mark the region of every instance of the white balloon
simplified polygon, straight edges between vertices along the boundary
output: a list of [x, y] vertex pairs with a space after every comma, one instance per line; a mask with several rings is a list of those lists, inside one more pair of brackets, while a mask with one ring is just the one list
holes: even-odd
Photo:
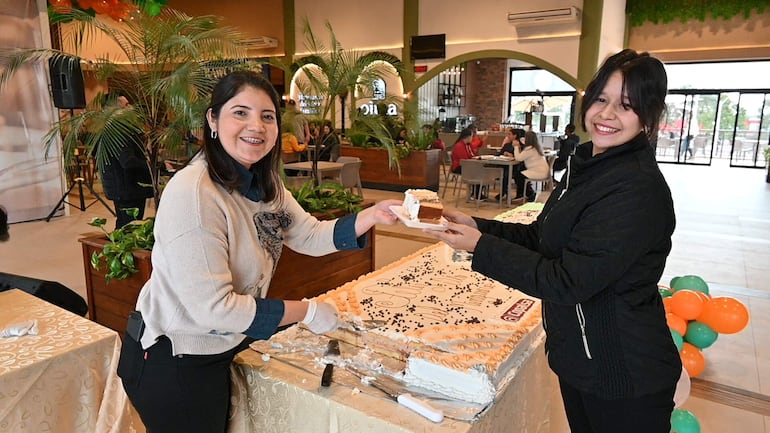
[[691, 381], [686, 369], [683, 367], [679, 380], [677, 383], [676, 389], [673, 400], [674, 400], [675, 406], [677, 408], [681, 407], [688, 398], [690, 394], [691, 388]]

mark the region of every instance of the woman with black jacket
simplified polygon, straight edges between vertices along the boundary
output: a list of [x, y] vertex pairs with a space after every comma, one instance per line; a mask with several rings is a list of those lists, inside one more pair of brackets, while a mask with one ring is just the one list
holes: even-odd
[[665, 107], [667, 79], [662, 63], [646, 54], [625, 50], [607, 59], [586, 89], [582, 107], [582, 126], [593, 140], [579, 146], [568, 164], [566, 176], [551, 195], [538, 219], [529, 225], [507, 223], [470, 217], [454, 210], [444, 213], [449, 222], [447, 232], [429, 232], [454, 248], [473, 251], [472, 269], [543, 300], [543, 324], [547, 334], [546, 351], [550, 367], [558, 375], [566, 413], [572, 432], [668, 433], [675, 389], [683, 367], [667, 326], [663, 305], [657, 289], [670, 250], [675, 218], [670, 190], [657, 165], [652, 143], [657, 136], [659, 119]]

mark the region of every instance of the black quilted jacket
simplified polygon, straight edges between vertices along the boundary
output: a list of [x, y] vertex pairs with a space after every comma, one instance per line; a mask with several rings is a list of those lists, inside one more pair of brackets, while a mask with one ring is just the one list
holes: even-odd
[[585, 392], [608, 399], [631, 398], [659, 391], [675, 385], [681, 373], [681, 362], [667, 326], [662, 301], [656, 289], [670, 251], [675, 219], [670, 190], [655, 161], [654, 150], [641, 134], [631, 141], [592, 157], [590, 142], [579, 146], [569, 163], [568, 172], [551, 195], [537, 221], [529, 225], [513, 224], [477, 219], [477, 223], [483, 234], [476, 248], [472, 265], [474, 270], [543, 300], [543, 321], [547, 336], [546, 349], [550, 366], [560, 379]]

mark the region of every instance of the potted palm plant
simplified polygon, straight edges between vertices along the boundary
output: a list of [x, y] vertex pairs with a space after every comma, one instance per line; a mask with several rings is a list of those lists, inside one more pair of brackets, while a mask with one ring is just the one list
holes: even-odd
[[[188, 132], [201, 127], [210, 92], [218, 77], [230, 68], [247, 68], [257, 64], [239, 60], [248, 58], [243, 34], [235, 28], [221, 25], [221, 19], [213, 16], [192, 17], [167, 7], [155, 17], [142, 12], [119, 25], [75, 8], [55, 16], [55, 20], [70, 23], [62, 27], [62, 39], [72, 42], [74, 54], [58, 49], [13, 49], [0, 53], [0, 85], [5, 84], [21, 65], [50, 60], [83, 63], [99, 80], [106, 81], [110, 88], [127, 96], [133, 105], [125, 109], [106, 109], [102, 105], [103, 95], [99, 95], [83, 110], [64, 117], [53, 125], [44, 138], [46, 149], [56, 146], [62, 139], [62, 152], [66, 159], [72, 157], [77, 146], [83, 146], [86, 153], [94, 157], [100, 169], [107, 161], [109, 155], [116, 155], [128, 130], [142, 130], [144, 156], [152, 177], [152, 185], [156, 202], [160, 197], [160, 180], [157, 169], [165, 155], [178, 153]], [[119, 53], [93, 60], [82, 59], [77, 53], [97, 36], [113, 41]]]
[[[372, 137], [376, 137], [389, 153], [389, 167], [397, 166], [398, 160], [393, 151], [393, 138], [378, 119], [357, 115], [355, 93], [366, 95], [371, 92], [372, 84], [390, 71], [386, 63], [391, 65], [398, 73], [402, 72], [403, 65], [397, 57], [385, 52], [365, 52], [357, 50], [345, 50], [336, 37], [331, 25], [327, 20], [326, 25], [329, 37], [328, 45], [314, 34], [307, 18], [304, 22], [305, 46], [310, 54], [297, 60], [274, 58], [270, 59], [270, 64], [286, 71], [293, 77], [301, 68], [304, 73], [298, 76], [296, 83], [302, 93], [306, 95], [315, 95], [321, 97], [317, 115], [321, 119], [330, 119], [336, 125], [336, 105], [338, 100], [341, 108], [341, 132], [345, 135], [345, 113], [348, 108], [352, 120], [360, 119], [360, 130]], [[317, 165], [319, 152], [313, 152], [313, 179], [317, 178]]]

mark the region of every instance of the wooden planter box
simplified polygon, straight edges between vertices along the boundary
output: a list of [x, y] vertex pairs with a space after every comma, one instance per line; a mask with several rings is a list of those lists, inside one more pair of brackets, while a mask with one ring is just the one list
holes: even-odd
[[387, 150], [378, 148], [366, 148], [342, 145], [341, 150], [341, 156], [351, 156], [360, 158], [362, 162], [360, 173], [361, 180], [364, 187], [369, 188], [402, 192], [410, 188], [420, 188], [438, 191], [440, 167], [440, 150], [436, 149], [411, 152], [408, 157], [400, 160], [401, 177], [396, 167], [390, 170]]
[[[299, 300], [316, 296], [374, 270], [374, 227], [367, 232], [367, 243], [364, 249], [342, 251], [319, 257], [313, 257], [298, 253], [287, 247], [284, 248], [268, 293], [268, 297], [278, 299]], [[97, 234], [79, 239], [82, 245], [89, 314], [90, 319], [116, 331], [122, 336], [125, 330], [128, 314], [134, 309], [139, 292], [144, 284], [149, 278], [152, 268], [150, 251], [138, 250], [134, 254], [139, 272], [126, 280], [113, 279], [106, 284], [104, 266], [99, 272], [91, 266], [90, 259], [93, 252], [101, 250], [108, 241], [103, 234]], [[320, 220], [328, 217], [316, 215]], [[371, 201], [364, 206], [372, 206]]]

